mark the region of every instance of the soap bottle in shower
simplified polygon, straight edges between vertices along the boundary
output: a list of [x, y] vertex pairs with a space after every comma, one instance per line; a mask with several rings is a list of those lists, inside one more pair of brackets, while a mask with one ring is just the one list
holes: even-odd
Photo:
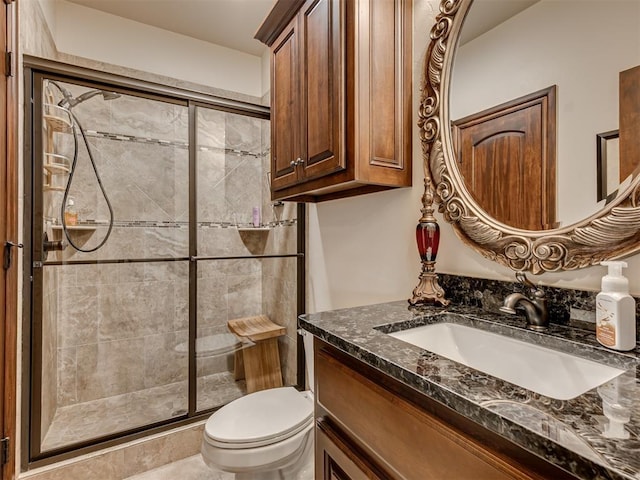
[[76, 226], [78, 223], [78, 214], [75, 208], [75, 202], [73, 197], [68, 197], [67, 203], [64, 212], [64, 218], [66, 226]]

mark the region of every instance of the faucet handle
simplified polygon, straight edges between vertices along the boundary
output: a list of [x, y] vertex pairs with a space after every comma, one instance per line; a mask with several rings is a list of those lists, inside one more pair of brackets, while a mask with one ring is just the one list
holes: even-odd
[[529, 280], [527, 278], [525, 272], [521, 271], [517, 271], [515, 274], [517, 280], [527, 286], [533, 289], [535, 289], [536, 288], [534, 284]]
[[521, 271], [517, 271], [516, 276], [517, 280], [523, 284], [531, 289], [532, 294], [536, 299], [543, 300], [545, 299], [545, 293], [543, 289], [538, 286], [534, 285], [531, 281], [527, 279], [525, 273]]
[[522, 271], [517, 271], [515, 275], [516, 275], [516, 279], [521, 283], [530, 288], [533, 292], [540, 291], [540, 288], [534, 284], [528, 279], [527, 280], [526, 274]]

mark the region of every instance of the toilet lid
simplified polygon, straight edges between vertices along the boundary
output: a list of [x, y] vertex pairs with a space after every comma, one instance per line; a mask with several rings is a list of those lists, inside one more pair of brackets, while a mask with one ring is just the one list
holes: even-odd
[[205, 424], [205, 435], [215, 443], [231, 444], [228, 448], [235, 448], [251, 447], [268, 444], [288, 437], [298, 432], [311, 422], [313, 418], [313, 403], [293, 387], [283, 387], [272, 389], [264, 390], [247, 395], [229, 403], [213, 414]]

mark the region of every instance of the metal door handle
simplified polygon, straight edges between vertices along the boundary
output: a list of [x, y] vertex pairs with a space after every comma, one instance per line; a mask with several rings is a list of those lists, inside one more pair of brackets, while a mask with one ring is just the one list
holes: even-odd
[[23, 243], [15, 243], [10, 241], [6, 241], [4, 246], [3, 259], [3, 270], [7, 270], [11, 267], [12, 253], [11, 251], [12, 247], [23, 248]]

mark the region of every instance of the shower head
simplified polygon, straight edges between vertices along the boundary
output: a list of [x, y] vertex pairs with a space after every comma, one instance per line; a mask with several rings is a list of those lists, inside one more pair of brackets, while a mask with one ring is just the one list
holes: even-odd
[[102, 95], [105, 101], [119, 98], [121, 96], [118, 93], [101, 90], [92, 90], [82, 94], [74, 99], [68, 91], [63, 91], [64, 98], [58, 103], [59, 106], [67, 108], [72, 108], [81, 103], [97, 95]]
[[121, 95], [115, 92], [103, 91], [101, 91], [104, 100], [107, 101], [116, 99], [120, 97]]

